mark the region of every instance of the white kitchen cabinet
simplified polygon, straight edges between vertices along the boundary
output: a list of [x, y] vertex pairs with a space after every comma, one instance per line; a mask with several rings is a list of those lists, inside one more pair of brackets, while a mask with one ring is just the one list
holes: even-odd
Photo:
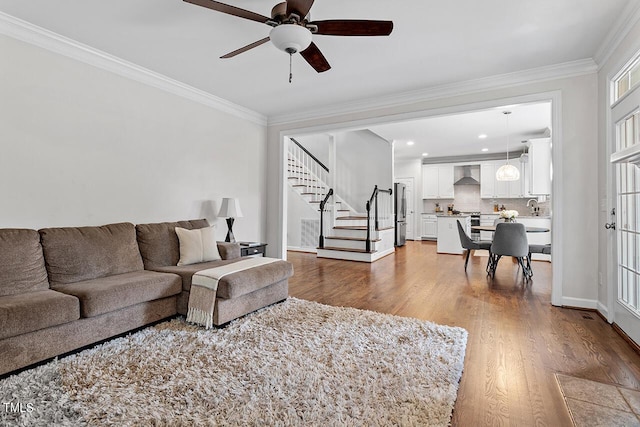
[[451, 164], [443, 164], [441, 165], [423, 165], [422, 170], [422, 179], [423, 199], [454, 199], [454, 166]]
[[529, 140], [529, 170], [530, 174], [529, 179], [529, 191], [530, 195], [549, 195], [551, 192], [551, 138], [537, 138]]
[[438, 185], [440, 198], [454, 198], [454, 165], [438, 165]]
[[508, 182], [508, 188], [509, 198], [524, 198], [524, 172], [519, 158], [509, 159], [509, 164], [515, 166], [520, 172], [520, 178], [516, 181], [512, 181]]
[[439, 198], [438, 177], [438, 166], [424, 165], [422, 167], [422, 185], [423, 199], [435, 199]]
[[471, 220], [469, 215], [462, 216], [458, 215], [453, 216], [444, 215], [438, 216], [437, 227], [437, 253], [463, 254], [464, 250], [461, 245], [460, 236], [457, 227], [457, 222], [459, 220], [468, 236], [470, 233]]
[[509, 159], [509, 163], [520, 170], [521, 178], [516, 181], [497, 181], [496, 176], [497, 170], [506, 163], [506, 158], [505, 160], [481, 162], [481, 174], [480, 187], [481, 198], [517, 198], [524, 197], [523, 184], [523, 172], [519, 158]]
[[423, 214], [421, 220], [421, 239], [434, 240], [437, 238], [437, 216], [434, 214]]
[[481, 198], [494, 198], [495, 192], [495, 168], [493, 162], [483, 162], [480, 166], [480, 188]]

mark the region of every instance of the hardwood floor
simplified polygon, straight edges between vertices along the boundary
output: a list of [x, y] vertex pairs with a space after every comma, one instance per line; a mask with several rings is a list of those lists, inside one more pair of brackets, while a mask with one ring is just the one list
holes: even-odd
[[550, 304], [551, 284], [551, 263], [533, 262], [534, 275], [531, 284], [524, 284], [516, 263], [508, 259], [501, 259], [494, 281], [488, 280], [485, 270], [486, 257], [472, 256], [465, 275], [463, 255], [437, 255], [435, 242], [407, 242], [406, 247], [398, 248], [396, 253], [371, 264], [316, 258], [315, 254], [288, 252], [288, 258], [294, 265], [295, 273], [289, 283], [291, 296], [336, 306], [348, 306], [403, 316], [413, 317], [465, 328], [469, 333], [465, 364], [452, 421], [453, 426], [568, 426], [572, 425], [553, 374], [557, 372], [586, 379], [640, 389], [640, 356], [603, 320], [593, 312], [554, 307]]

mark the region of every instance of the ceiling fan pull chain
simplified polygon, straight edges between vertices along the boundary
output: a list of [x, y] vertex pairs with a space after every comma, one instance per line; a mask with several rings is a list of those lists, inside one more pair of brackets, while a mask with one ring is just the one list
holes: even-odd
[[292, 81], [292, 54], [291, 52], [289, 53], [290, 57], [290, 65], [289, 82], [290, 84]]

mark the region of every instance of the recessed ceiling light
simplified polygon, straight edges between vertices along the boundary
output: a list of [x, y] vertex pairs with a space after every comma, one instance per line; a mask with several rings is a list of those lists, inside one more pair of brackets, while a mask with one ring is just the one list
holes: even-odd
[[481, 134], [477, 136], [479, 137], [477, 138], [481, 139], [485, 139], [487, 138], [487, 134]]
[[414, 141], [409, 141], [408, 140], [407, 145], [411, 146], [415, 144]]
[[421, 156], [425, 157], [429, 155], [429, 153], [425, 153], [427, 152], [421, 154], [423, 155]]
[[487, 148], [482, 148], [481, 152], [482, 151], [483, 152], [487, 152], [490, 150]]

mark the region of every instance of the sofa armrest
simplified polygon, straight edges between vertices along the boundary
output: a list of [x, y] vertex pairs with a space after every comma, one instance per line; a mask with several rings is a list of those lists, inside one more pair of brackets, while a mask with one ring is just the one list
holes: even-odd
[[217, 242], [218, 249], [221, 257], [224, 260], [228, 260], [233, 259], [240, 258], [241, 254], [240, 245], [239, 243], [223, 242]]

